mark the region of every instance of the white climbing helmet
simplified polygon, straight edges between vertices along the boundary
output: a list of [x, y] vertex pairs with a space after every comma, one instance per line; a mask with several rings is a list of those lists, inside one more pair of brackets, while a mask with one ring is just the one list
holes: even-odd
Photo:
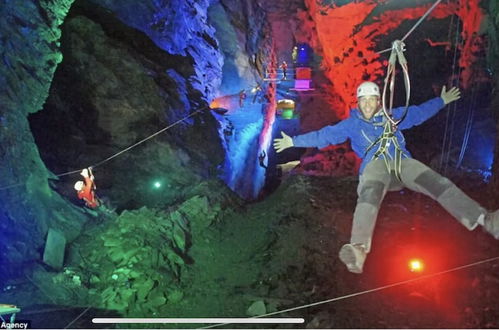
[[82, 190], [84, 186], [84, 182], [82, 181], [77, 181], [74, 186], [74, 189], [78, 191]]
[[360, 84], [357, 89], [357, 98], [359, 98], [365, 96], [370, 96], [374, 95], [379, 97], [380, 96], [380, 92], [379, 88], [377, 84], [372, 82], [367, 81]]

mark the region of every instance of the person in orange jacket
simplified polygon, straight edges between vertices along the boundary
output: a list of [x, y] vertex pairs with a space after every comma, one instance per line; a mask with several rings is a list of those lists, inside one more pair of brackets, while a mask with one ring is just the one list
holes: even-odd
[[77, 192], [78, 198], [84, 200], [87, 207], [94, 209], [100, 206], [100, 203], [94, 191], [95, 189], [94, 177], [92, 173], [91, 168], [85, 168], [80, 173], [84, 178], [85, 182], [81, 181], [77, 181], [74, 186], [74, 187]]

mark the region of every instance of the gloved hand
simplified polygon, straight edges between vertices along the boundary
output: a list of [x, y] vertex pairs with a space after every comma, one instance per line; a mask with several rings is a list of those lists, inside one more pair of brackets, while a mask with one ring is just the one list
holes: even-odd
[[448, 91], [446, 91], [446, 87], [444, 85], [441, 92], [441, 97], [443, 100], [445, 105], [457, 100], [461, 97], [459, 88], [455, 87], [453, 87]]
[[89, 177], [88, 169], [86, 168], [82, 170], [80, 174], [84, 177], [86, 178]]
[[274, 139], [274, 143], [273, 145], [276, 150], [277, 153], [279, 153], [288, 148], [293, 147], [293, 142], [291, 137], [286, 134], [282, 131], [281, 132], [282, 138], [278, 138]]

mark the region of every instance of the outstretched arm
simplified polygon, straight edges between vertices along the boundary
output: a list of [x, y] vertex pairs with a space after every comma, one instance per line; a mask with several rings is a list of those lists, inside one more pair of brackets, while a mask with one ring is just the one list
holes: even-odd
[[282, 138], [274, 139], [274, 147], [278, 153], [286, 149], [294, 146], [297, 147], [312, 147], [323, 148], [329, 145], [338, 144], [346, 141], [349, 136], [349, 122], [348, 119], [340, 122], [334, 125], [327, 126], [321, 129], [300, 135], [291, 137], [282, 132], [281, 131]]
[[[429, 100], [419, 105], [413, 105], [408, 108], [406, 117], [399, 125], [399, 129], [407, 129], [419, 125], [435, 115], [448, 104], [459, 99], [460, 97], [460, 91], [456, 86], [447, 91], [444, 85], [440, 96]], [[393, 110], [394, 116], [396, 119], [401, 118], [405, 107], [400, 107]]]

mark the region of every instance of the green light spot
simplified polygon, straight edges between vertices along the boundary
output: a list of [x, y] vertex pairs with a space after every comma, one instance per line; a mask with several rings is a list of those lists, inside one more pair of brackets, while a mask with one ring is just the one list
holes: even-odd
[[158, 181], [154, 183], [154, 187], [157, 188], [157, 189], [161, 187], [161, 183]]

